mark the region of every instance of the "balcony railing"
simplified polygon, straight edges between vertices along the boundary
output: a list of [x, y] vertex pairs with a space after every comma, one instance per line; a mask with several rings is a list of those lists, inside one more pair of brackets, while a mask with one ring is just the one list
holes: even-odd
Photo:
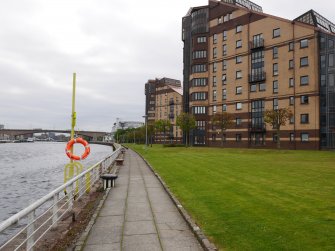
[[249, 83], [259, 82], [267, 80], [266, 79], [266, 73], [263, 71], [259, 73], [249, 74]]
[[264, 40], [263, 38], [259, 38], [259, 39], [254, 40], [250, 42], [251, 46], [251, 50], [259, 49], [264, 47]]
[[255, 132], [259, 132], [266, 131], [266, 125], [265, 123], [261, 124], [256, 124], [250, 123], [249, 126], [250, 131]]

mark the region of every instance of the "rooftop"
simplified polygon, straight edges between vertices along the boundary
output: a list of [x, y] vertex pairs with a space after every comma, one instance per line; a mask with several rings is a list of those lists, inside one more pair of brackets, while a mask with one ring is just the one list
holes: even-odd
[[316, 27], [320, 28], [328, 32], [335, 33], [335, 24], [334, 24], [330, 21], [315, 11], [313, 10], [311, 10], [307, 12], [295, 19], [293, 20], [315, 26]]

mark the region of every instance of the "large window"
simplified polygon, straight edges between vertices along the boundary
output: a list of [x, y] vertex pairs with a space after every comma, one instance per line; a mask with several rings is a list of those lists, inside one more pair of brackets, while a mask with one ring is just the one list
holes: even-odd
[[206, 107], [204, 106], [195, 106], [193, 107], [192, 108], [192, 113], [195, 114], [206, 114]]
[[300, 58], [300, 66], [303, 67], [304, 67], [309, 65], [308, 58], [309, 57], [304, 57]]
[[192, 53], [192, 57], [193, 59], [206, 58], [207, 56], [207, 51], [203, 50], [199, 51], [195, 51]]
[[308, 85], [309, 83], [309, 76], [301, 76], [300, 79], [300, 85]]
[[207, 84], [207, 78], [194, 78], [196, 79], [192, 79], [192, 85], [193, 87], [200, 86], [206, 86]]
[[198, 37], [197, 40], [198, 43], [206, 43], [207, 38], [205, 37]]
[[308, 39], [304, 39], [300, 41], [300, 48], [307, 48], [308, 46]]
[[274, 63], [276, 64], [273, 64], [273, 76], [277, 76], [278, 74], [278, 63]]
[[281, 37], [280, 36], [280, 28], [277, 28], [273, 30], [273, 38]]
[[191, 98], [193, 101], [202, 100], [206, 100], [207, 98], [207, 93], [205, 92], [196, 92], [191, 94]]
[[192, 73], [206, 72], [207, 70], [207, 68], [205, 64], [202, 64], [198, 65], [193, 65], [192, 68]]
[[309, 123], [309, 114], [301, 114], [301, 124], [305, 124]]
[[264, 116], [263, 116], [265, 105], [265, 101], [263, 100], [253, 100], [251, 104], [251, 116], [252, 128], [262, 129], [264, 126]]

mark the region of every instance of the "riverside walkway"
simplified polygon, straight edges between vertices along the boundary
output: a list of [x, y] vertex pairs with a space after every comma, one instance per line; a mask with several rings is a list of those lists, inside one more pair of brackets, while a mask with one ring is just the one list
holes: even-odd
[[124, 163], [120, 170], [118, 179], [116, 181], [116, 186], [111, 189], [88, 236], [85, 244], [84, 251], [109, 251], [120, 250], [153, 251], [157, 250], [172, 251], [193, 250], [191, 251], [203, 250], [199, 243], [183, 218], [157, 178], [142, 159], [132, 150], [127, 150]]

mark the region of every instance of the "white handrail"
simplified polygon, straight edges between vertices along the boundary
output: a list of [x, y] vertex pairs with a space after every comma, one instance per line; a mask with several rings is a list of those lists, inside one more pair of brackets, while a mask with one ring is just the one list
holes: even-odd
[[[27, 216], [31, 213], [33, 212], [42, 205], [47, 202], [53, 198], [61, 192], [68, 188], [78, 181], [80, 182], [80, 179], [93, 170], [98, 167], [103, 163], [110, 159], [110, 158], [114, 157], [116, 158], [118, 154], [119, 154], [122, 147], [119, 145], [117, 145], [117, 149], [109, 156], [95, 164], [85, 171], [76, 176], [64, 184], [60, 186], [43, 197], [34, 202], [34, 203], [23, 209], [0, 224], [0, 233], [1, 233], [8, 228], [19, 221], [21, 219]], [[8, 243], [7, 241], [4, 246]]]

